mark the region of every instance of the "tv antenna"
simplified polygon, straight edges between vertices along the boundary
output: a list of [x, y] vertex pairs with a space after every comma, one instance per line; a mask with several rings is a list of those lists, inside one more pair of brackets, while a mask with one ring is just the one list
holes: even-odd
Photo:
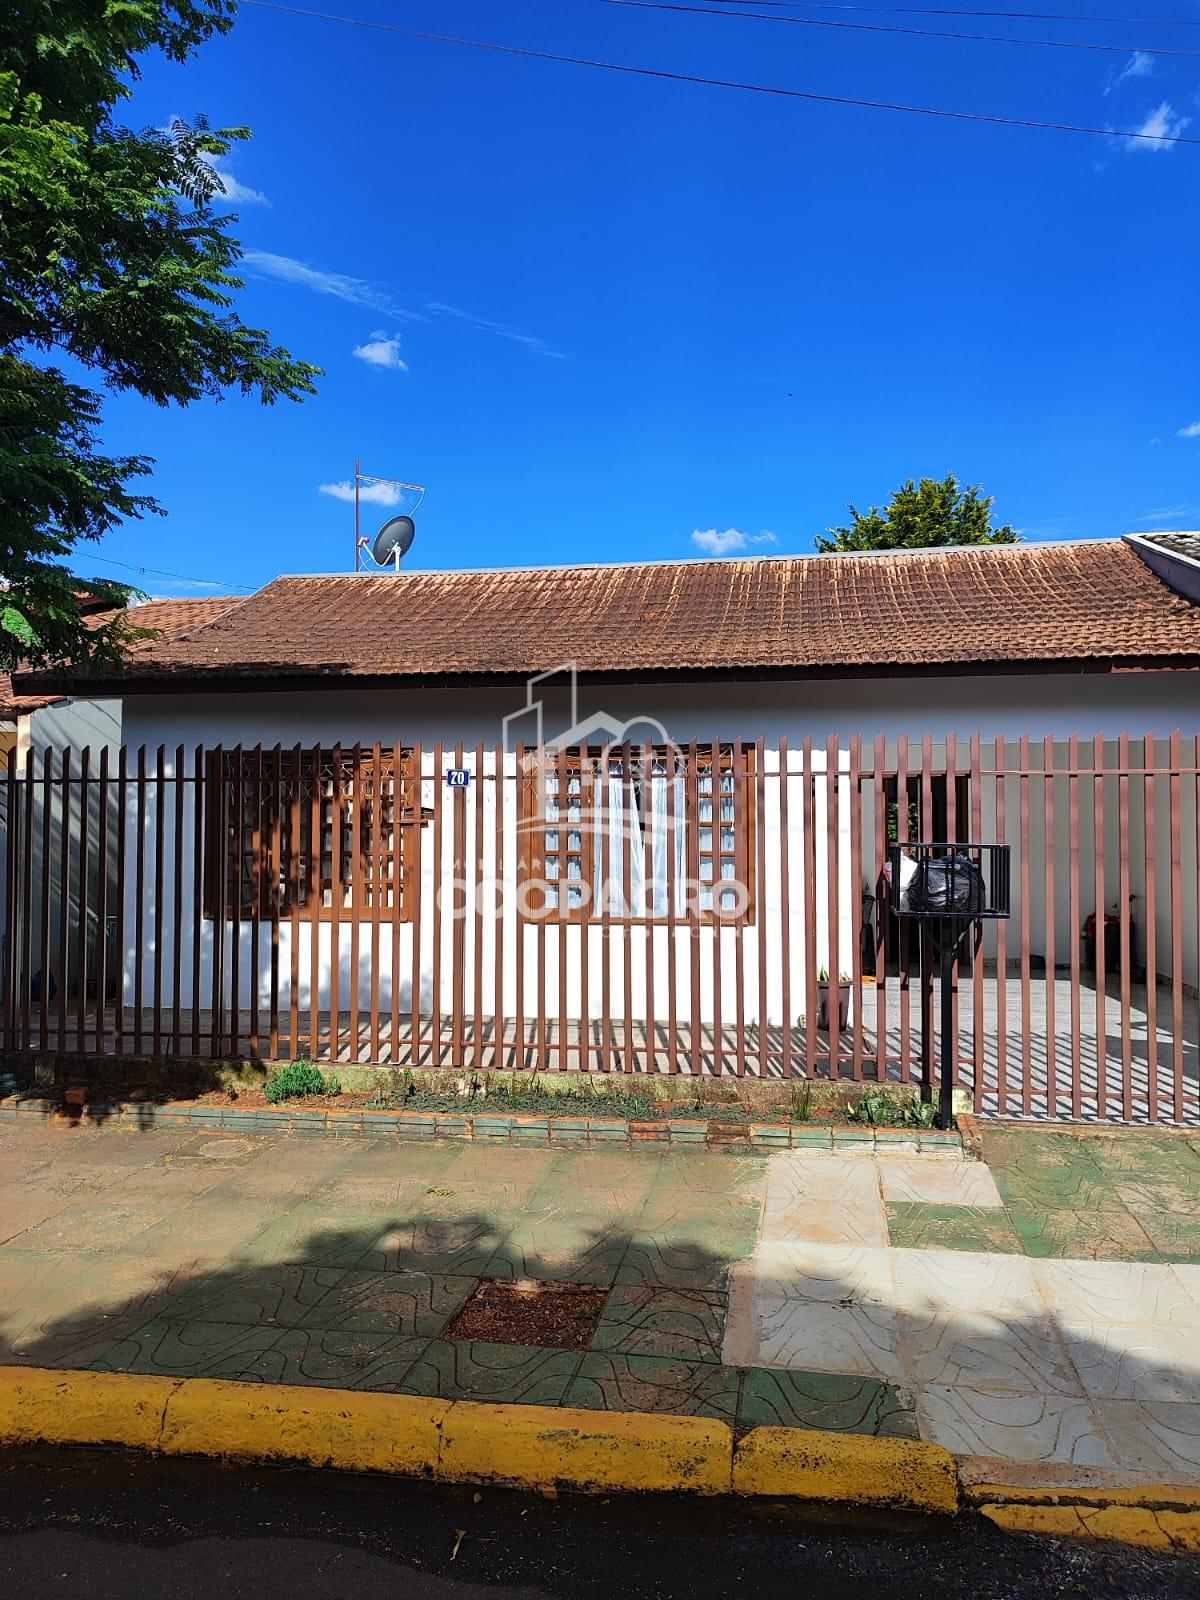
[[[398, 571], [401, 559], [410, 547], [415, 536], [415, 525], [412, 515], [423, 501], [425, 486], [362, 473], [360, 461], [356, 459], [354, 484], [355, 526], [355, 572], [364, 570], [363, 552], [368, 551], [372, 563], [379, 569], [391, 565]], [[379, 497], [384, 504], [397, 504], [401, 493], [415, 494], [416, 498], [404, 513], [389, 518], [372, 539], [363, 536], [361, 529], [361, 510], [364, 485], [382, 485], [386, 494]], [[385, 491], [399, 491], [393, 497]]]

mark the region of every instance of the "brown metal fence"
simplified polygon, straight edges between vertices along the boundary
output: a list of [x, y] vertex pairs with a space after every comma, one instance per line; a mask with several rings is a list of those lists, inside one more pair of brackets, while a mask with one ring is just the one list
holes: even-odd
[[12, 763], [2, 781], [4, 902], [1, 1040], [6, 1050], [166, 1058], [295, 1057], [396, 1067], [677, 1074], [904, 1083], [925, 1081], [933, 1064], [937, 964], [917, 931], [889, 914], [882, 871], [891, 843], [918, 838], [1009, 843], [1012, 851], [1012, 920], [978, 926], [955, 971], [956, 1080], [983, 1115], [1189, 1123], [1199, 1121], [1200, 739], [1110, 738], [898, 738], [713, 742], [674, 747], [605, 744], [578, 750], [395, 746], [50, 751]]

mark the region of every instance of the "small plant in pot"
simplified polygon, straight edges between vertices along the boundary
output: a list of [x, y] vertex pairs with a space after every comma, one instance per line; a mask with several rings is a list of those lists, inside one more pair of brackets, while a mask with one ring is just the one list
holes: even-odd
[[832, 984], [828, 968], [822, 967], [818, 974], [819, 1027], [827, 1030], [830, 1025], [830, 988], [835, 988], [839, 1029], [847, 1028], [850, 997], [849, 985], [851, 981], [849, 974], [841, 971], [836, 984]]

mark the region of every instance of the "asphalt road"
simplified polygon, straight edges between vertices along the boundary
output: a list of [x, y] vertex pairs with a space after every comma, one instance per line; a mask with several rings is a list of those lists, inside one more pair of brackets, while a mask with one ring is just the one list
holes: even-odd
[[90, 1600], [239, 1600], [384, 1600], [532, 1600], [537, 1597], [687, 1600], [745, 1595], [757, 1600], [880, 1600], [967, 1596], [975, 1600], [1023, 1600], [1027, 1597], [1200, 1597], [1200, 1560], [1145, 1555], [1120, 1549], [1004, 1536], [982, 1522], [879, 1518], [857, 1522], [777, 1505], [729, 1506], [696, 1500], [544, 1498], [499, 1491], [445, 1490], [390, 1480], [285, 1470], [248, 1472], [94, 1452], [0, 1452], [0, 1594], [11, 1600], [69, 1597]]

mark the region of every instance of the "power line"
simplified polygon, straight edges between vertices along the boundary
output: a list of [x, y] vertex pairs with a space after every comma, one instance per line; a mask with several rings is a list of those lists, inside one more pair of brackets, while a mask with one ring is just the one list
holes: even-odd
[[1102, 128], [974, 112], [915, 106], [894, 102], [830, 94], [617, 63], [426, 31], [372, 20], [346, 17], [287, 5], [274, 0], [243, 0], [244, 4], [269, 11], [517, 57], [566, 64], [665, 81], [720, 88], [808, 102], [878, 110], [956, 121], [1143, 141], [1159, 145], [1200, 145], [1200, 139], [1176, 134], [1157, 135], [1139, 131]]
[[245, 586], [225, 583], [214, 580], [201, 579], [164, 570], [103, 557], [91, 555], [90, 560], [117, 567], [142, 575], [160, 576], [205, 587], [221, 588], [242, 593], [254, 592]]
[[[977, 10], [961, 8], [876, 5], [843, 3], [838, 0], [758, 0], [759, 4], [780, 9], [813, 11], [817, 10], [899, 15], [951, 16], [964, 18], [1051, 21], [1072, 24], [1084, 23], [1200, 28], [1200, 18], [1177, 18], [1121, 17], [1022, 11]], [[719, 4], [724, 0], [713, 0]]]
[[718, 2], [717, 6], [681, 3], [677, 0], [599, 0], [604, 4], [717, 17], [743, 18], [797, 26], [951, 40], [1098, 52], [1121, 55], [1138, 54], [1159, 57], [1200, 58], [1200, 50], [1194, 50], [1069, 40], [1041, 39], [1003, 35], [984, 34], [806, 17], [740, 9]]

